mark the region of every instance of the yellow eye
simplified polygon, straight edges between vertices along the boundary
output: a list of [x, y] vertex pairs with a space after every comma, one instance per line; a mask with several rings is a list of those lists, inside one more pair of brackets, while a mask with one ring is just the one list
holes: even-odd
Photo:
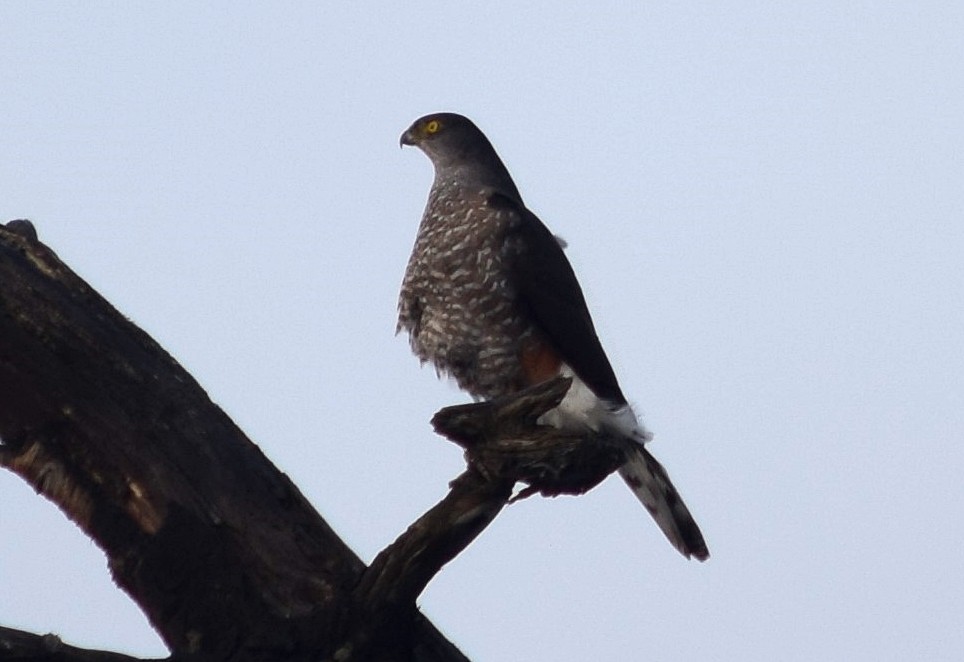
[[430, 135], [438, 132], [441, 127], [440, 121], [435, 120], [431, 120], [427, 122], [424, 129], [426, 134]]

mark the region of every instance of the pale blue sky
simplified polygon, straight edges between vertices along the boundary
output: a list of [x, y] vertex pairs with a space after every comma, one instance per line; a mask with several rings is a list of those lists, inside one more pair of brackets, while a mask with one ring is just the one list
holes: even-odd
[[[713, 556], [705, 565], [682, 560], [617, 478], [581, 498], [531, 499], [513, 506], [430, 584], [420, 603], [431, 619], [474, 660], [957, 660], [964, 648], [964, 434], [964, 4], [951, 2], [594, 3], [591, 9], [544, 3], [413, 3], [388, 9], [369, 3], [6, 3], [0, 4], [0, 221], [31, 217], [43, 239], [79, 274], [169, 350], [302, 490], [346, 541], [367, 561], [442, 495], [463, 464], [458, 449], [433, 435], [427, 421], [437, 408], [466, 399], [410, 355], [405, 340], [393, 336], [397, 290], [432, 176], [429, 161], [415, 150], [398, 151], [398, 135], [419, 114], [452, 109], [476, 119], [505, 159], [531, 209], [564, 238], [620, 381], [657, 436], [651, 449], [666, 464], [706, 534]], [[11, 473], [0, 475], [0, 624], [58, 634], [74, 644], [159, 656], [166, 652], [132, 602], [111, 584], [103, 556], [73, 525]]]

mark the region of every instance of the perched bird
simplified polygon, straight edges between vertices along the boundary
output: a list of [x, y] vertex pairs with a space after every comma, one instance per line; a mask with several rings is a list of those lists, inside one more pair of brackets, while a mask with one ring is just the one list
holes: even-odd
[[699, 529], [665, 471], [643, 445], [652, 437], [639, 421], [622, 392], [598, 338], [580, 286], [559, 241], [525, 205], [512, 178], [486, 136], [468, 118], [452, 113], [438, 113], [419, 118], [401, 135], [400, 144], [418, 146], [432, 161], [436, 173], [400, 291], [397, 331], [408, 331], [412, 349], [422, 362], [429, 362], [477, 399], [493, 399], [561, 375], [573, 378], [572, 386], [560, 405], [539, 421], [562, 428], [603, 429], [637, 441], [636, 452], [618, 471], [675, 547], [685, 556], [705, 560], [709, 554]]

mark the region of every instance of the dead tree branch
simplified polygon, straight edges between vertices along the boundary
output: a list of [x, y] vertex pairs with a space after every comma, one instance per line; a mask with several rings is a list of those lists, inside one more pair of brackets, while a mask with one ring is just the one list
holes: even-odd
[[39, 635], [6, 628], [0, 626], [0, 659], [26, 662], [141, 662], [139, 658], [111, 652], [78, 648], [64, 643], [57, 636], [49, 634]]
[[[523, 494], [582, 493], [620, 465], [626, 453], [618, 441], [538, 427], [537, 418], [560, 401], [570, 384], [561, 379], [503, 400], [444, 409], [432, 420], [437, 430], [465, 448], [468, 470], [451, 483], [451, 492], [365, 567], [290, 482], [207, 396], [198, 384], [149, 336], [129, 322], [38, 241], [29, 222], [0, 225], [0, 464], [21, 476], [74, 520], [106, 553], [113, 578], [143, 610], [176, 659], [261, 660], [417, 660], [421, 662], [461, 662], [467, 659], [415, 609], [415, 600], [433, 576], [477, 536], [509, 500], [516, 482], [529, 484]], [[123, 655], [70, 648], [57, 640], [0, 628], [0, 659], [123, 660]]]

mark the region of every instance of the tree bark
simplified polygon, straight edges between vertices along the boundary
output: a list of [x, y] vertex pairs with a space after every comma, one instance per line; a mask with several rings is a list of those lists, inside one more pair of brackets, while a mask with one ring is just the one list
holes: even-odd
[[[471, 542], [509, 501], [516, 480], [531, 485], [522, 495], [584, 492], [621, 464], [624, 453], [618, 441], [583, 438], [537, 426], [538, 415], [558, 403], [569, 384], [563, 379], [500, 401], [447, 408], [434, 418], [437, 429], [465, 447], [469, 469], [452, 483], [450, 493], [366, 567], [318, 514], [287, 476], [279, 471], [172, 358], [145, 333], [121, 315], [40, 242], [27, 221], [0, 225], [0, 464], [19, 475], [57, 505], [105, 551], [114, 580], [139, 605], [171, 651], [172, 657], [229, 660], [415, 660], [427, 662], [463, 662], [466, 658], [417, 611], [414, 601], [434, 574]], [[123, 660], [126, 656], [72, 648], [55, 639], [0, 628], [0, 659]]]

